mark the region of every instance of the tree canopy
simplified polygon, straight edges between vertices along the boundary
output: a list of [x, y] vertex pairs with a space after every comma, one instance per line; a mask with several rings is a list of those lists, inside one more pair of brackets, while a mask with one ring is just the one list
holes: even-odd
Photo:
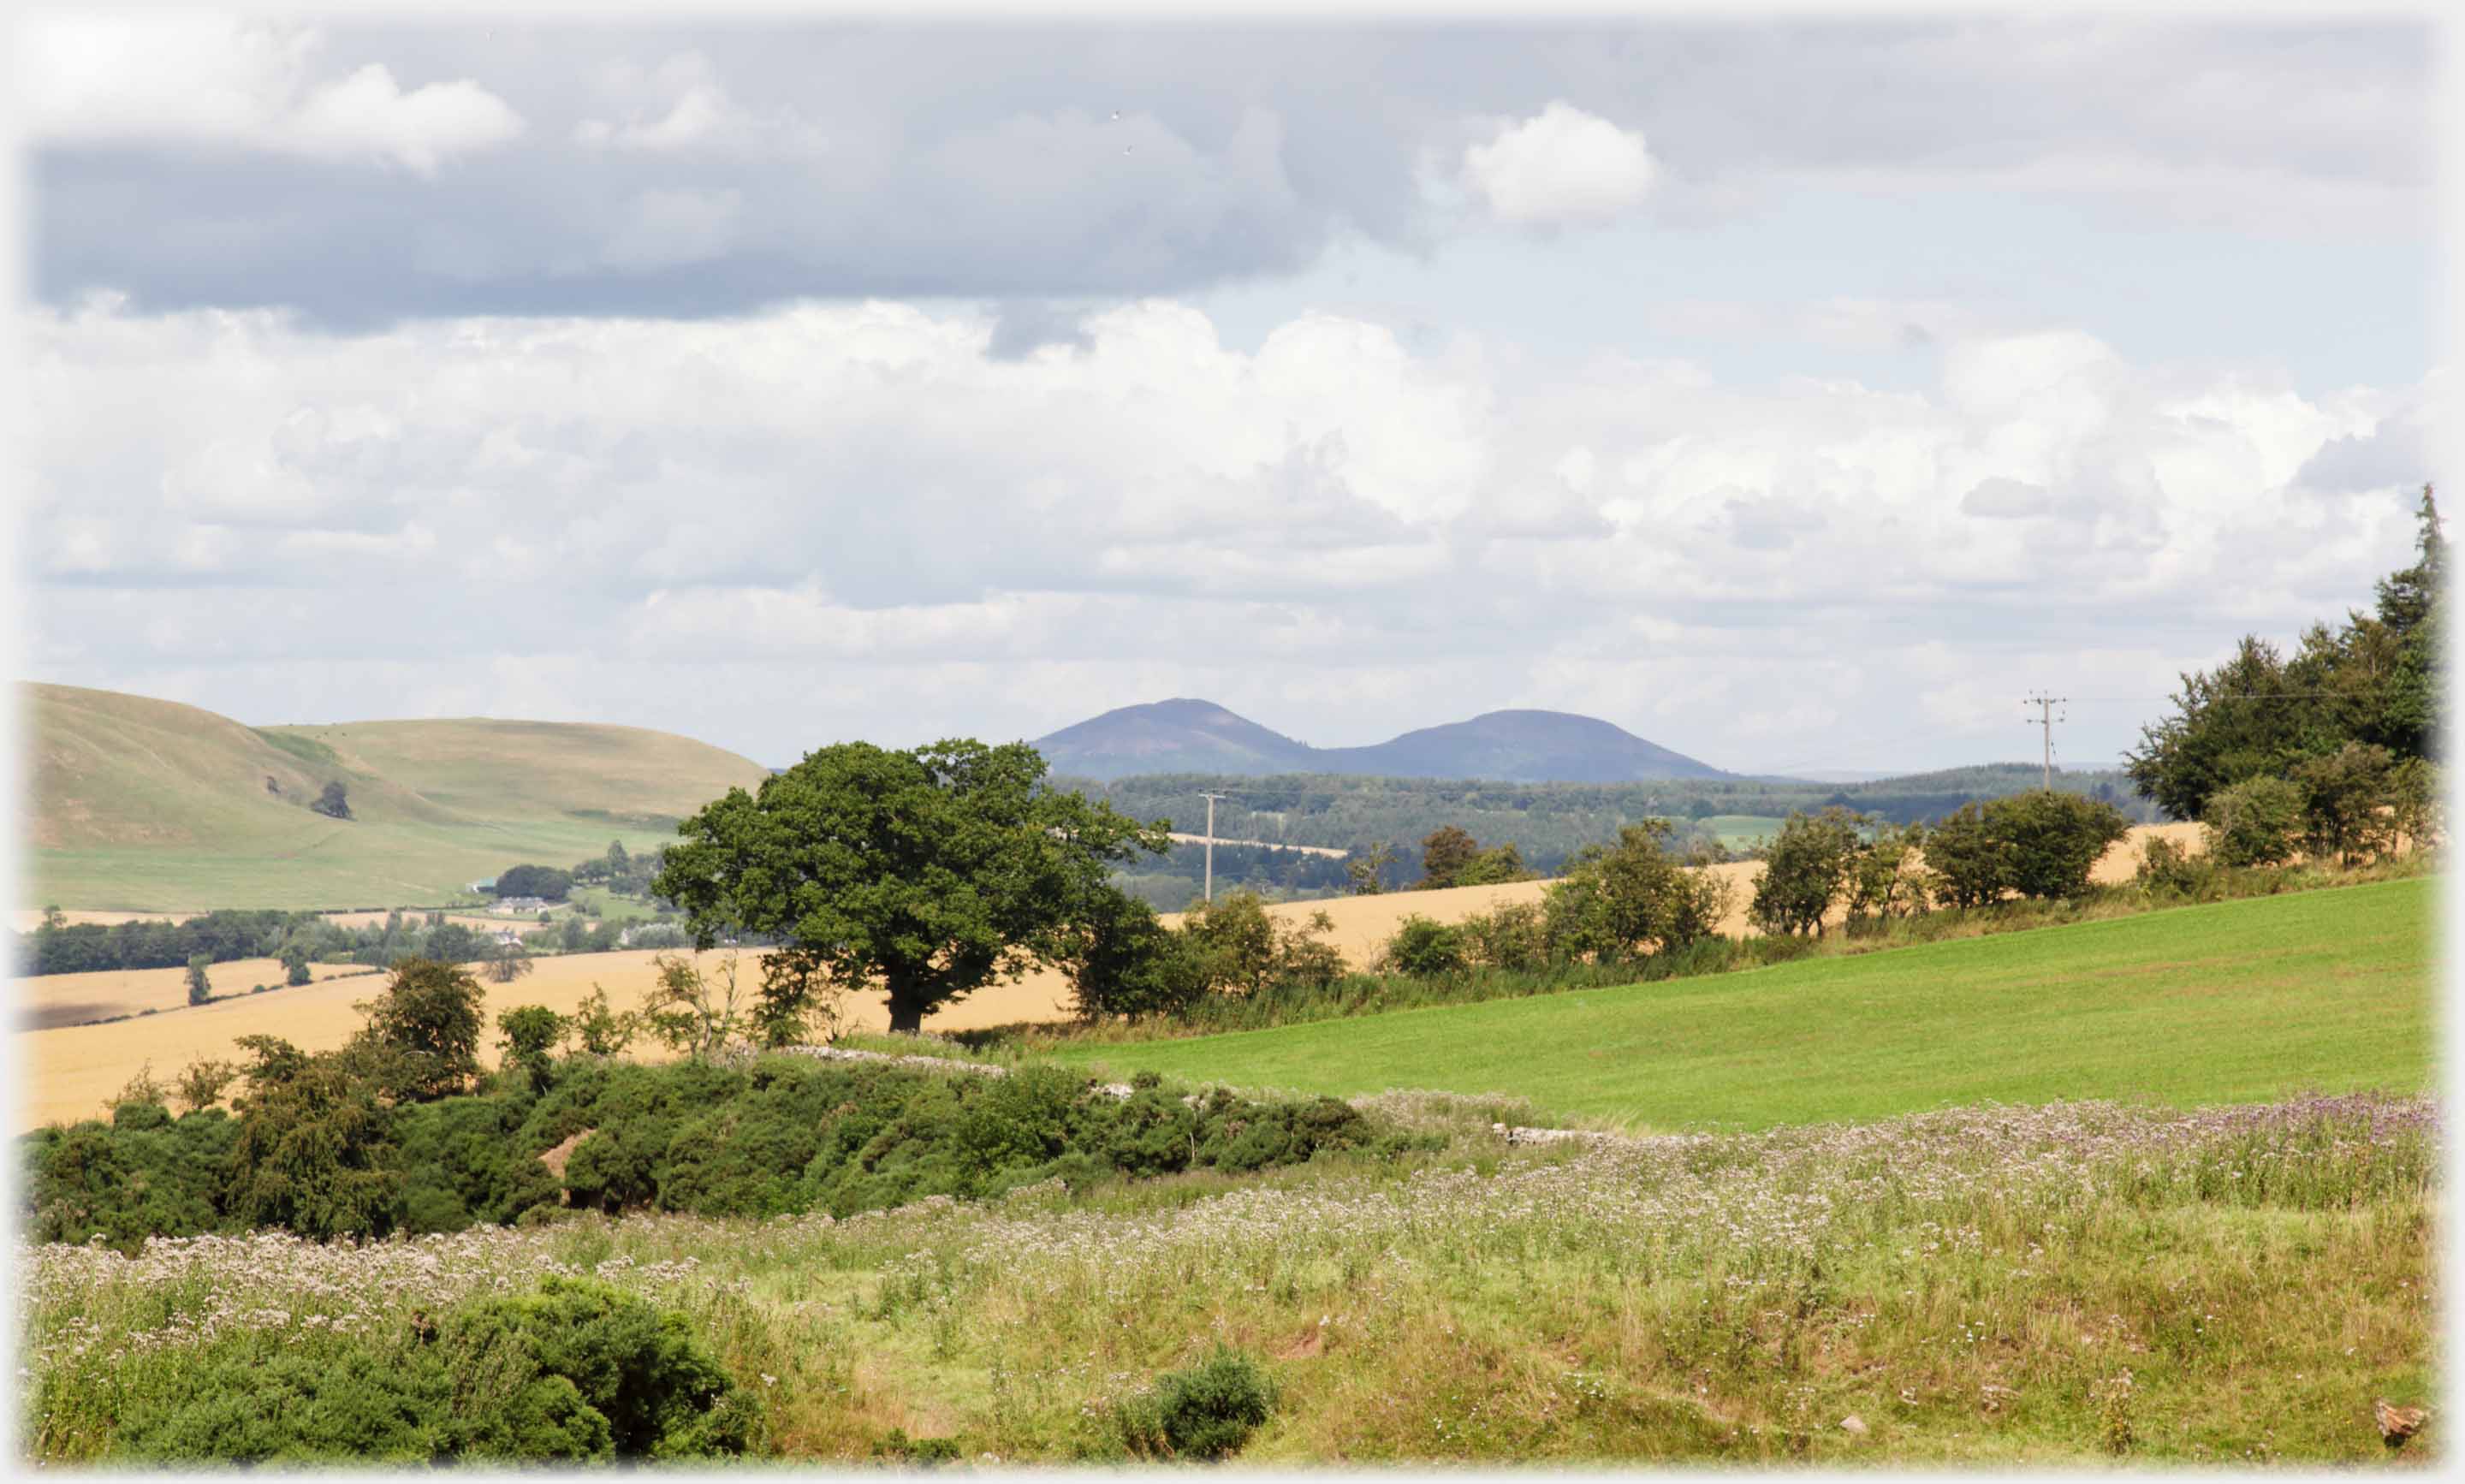
[[669, 849], [652, 889], [682, 909], [700, 947], [729, 930], [768, 936], [781, 944], [765, 970], [853, 990], [884, 989], [893, 1030], [915, 1031], [929, 1010], [1039, 963], [1066, 963], [1079, 936], [1074, 930], [1107, 892], [1110, 868], [1142, 851], [1160, 854], [1167, 844], [1164, 821], [1145, 825], [1075, 793], [1044, 787], [1044, 759], [1030, 746], [950, 740], [902, 752], [856, 742], [817, 750], [749, 793], [737, 787], [678, 827], [684, 842]]
[[2141, 746], [2127, 755], [2127, 771], [2139, 792], [2180, 819], [2204, 819], [2219, 791], [2254, 776], [2290, 777], [2306, 764], [2337, 755], [2349, 743], [2379, 747], [2398, 761], [2437, 756], [2438, 680], [2445, 606], [2445, 543], [2431, 485], [2420, 493], [2415, 563], [2379, 582], [2375, 612], [2350, 611], [2343, 625], [2313, 624], [2290, 659], [2257, 635], [2245, 635], [2232, 657], [2212, 671], [2186, 673], [2173, 714], [2143, 727]]

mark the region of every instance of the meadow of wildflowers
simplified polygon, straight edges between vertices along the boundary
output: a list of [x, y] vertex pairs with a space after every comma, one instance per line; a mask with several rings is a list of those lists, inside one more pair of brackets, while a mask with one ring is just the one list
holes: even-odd
[[1381, 1161], [1350, 1152], [1267, 1173], [1031, 1186], [973, 1206], [944, 1199], [851, 1218], [594, 1217], [352, 1247], [268, 1234], [149, 1241], [131, 1257], [97, 1245], [20, 1247], [22, 1443], [43, 1462], [110, 1461], [119, 1422], [188, 1368], [257, 1353], [385, 1354], [415, 1344], [428, 1318], [475, 1296], [526, 1291], [550, 1273], [593, 1277], [678, 1312], [761, 1410], [763, 1447], [788, 1457], [866, 1460], [927, 1440], [970, 1460], [1120, 1458], [1119, 1414], [1163, 1373], [1231, 1345], [1272, 1373], [1277, 1407], [1242, 1454], [1249, 1461], [1678, 1459], [1961, 1462], [2435, 1459], [2439, 1420], [2394, 1455], [2371, 1423], [2375, 1397], [2419, 1406], [2433, 1390], [2436, 1112], [2430, 1100], [2361, 1095], [2187, 1112], [2090, 1103], [1963, 1110], [1765, 1133], [1509, 1143], [1491, 1129], [1514, 1111], [1425, 1094], [1372, 1099], [1381, 1113], [1447, 1135], [1445, 1149]]

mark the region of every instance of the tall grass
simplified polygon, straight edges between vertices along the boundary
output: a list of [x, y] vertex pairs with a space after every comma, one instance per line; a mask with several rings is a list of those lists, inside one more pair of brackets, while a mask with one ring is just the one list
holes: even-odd
[[1166, 1373], [1230, 1346], [1264, 1362], [1279, 1402], [1247, 1461], [1692, 1459], [2010, 1463], [2105, 1459], [2355, 1462], [2386, 1455], [2368, 1410], [2375, 1395], [2415, 1406], [2431, 1391], [2435, 1113], [2427, 1100], [2355, 1096], [2181, 1114], [2098, 1104], [1976, 1108], [1860, 1125], [1510, 1147], [1486, 1131], [1499, 1108], [1417, 1094], [1378, 1099], [1382, 1110], [1451, 1136], [1444, 1152], [1381, 1163], [1348, 1156], [1246, 1180], [1215, 1175], [1064, 1189], [1057, 1182], [973, 1207], [938, 1199], [890, 1213], [747, 1222], [660, 1216], [343, 1247], [273, 1236], [151, 1242], [133, 1258], [92, 1247], [20, 1248], [24, 1439], [43, 1461], [109, 1459], [115, 1419], [183, 1367], [250, 1345], [334, 1355], [349, 1345], [410, 1343], [420, 1318], [471, 1294], [521, 1288], [545, 1273], [588, 1274], [679, 1308], [763, 1406], [766, 1437], [788, 1456], [856, 1460], [931, 1438], [969, 1458], [1120, 1459], [1122, 1411]]

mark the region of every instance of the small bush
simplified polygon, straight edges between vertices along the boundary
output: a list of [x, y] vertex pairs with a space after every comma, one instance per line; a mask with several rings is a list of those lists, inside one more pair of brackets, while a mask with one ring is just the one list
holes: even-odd
[[2209, 798], [2204, 829], [2209, 855], [2230, 869], [2273, 865], [2289, 860], [2297, 853], [2304, 828], [2305, 790], [2288, 780], [2257, 775], [2217, 791]]
[[957, 1461], [961, 1455], [957, 1440], [946, 1437], [912, 1438], [901, 1429], [893, 1429], [890, 1433], [874, 1444], [872, 1453], [876, 1459], [929, 1466]]
[[2136, 873], [2136, 883], [2150, 893], [2166, 892], [2187, 896], [2197, 894], [2214, 873], [2211, 863], [2192, 855], [2182, 847], [2162, 837], [2151, 836], [2143, 845], [2142, 857]]
[[1276, 1400], [1273, 1383], [1255, 1360], [1237, 1351], [1220, 1347], [1197, 1366], [1162, 1375], [1147, 1392], [1125, 1403], [1117, 1413], [1123, 1444], [1133, 1455], [1144, 1458], [1221, 1459], [1238, 1451], [1270, 1417]]
[[1416, 978], [1432, 978], [1462, 971], [1468, 965], [1464, 935], [1458, 926], [1444, 924], [1415, 914], [1406, 918], [1386, 946], [1383, 956], [1385, 967]]
[[1545, 916], [1538, 903], [1532, 902], [1502, 903], [1491, 913], [1469, 916], [1459, 923], [1468, 957], [1484, 967], [1524, 973], [1546, 966], [1550, 958]]

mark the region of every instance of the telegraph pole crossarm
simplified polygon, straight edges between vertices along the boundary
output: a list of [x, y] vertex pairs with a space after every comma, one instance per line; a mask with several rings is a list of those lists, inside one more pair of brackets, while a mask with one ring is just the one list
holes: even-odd
[[2060, 717], [2054, 715], [2053, 707], [2067, 704], [2067, 698], [2053, 697], [2039, 693], [2024, 698], [2024, 704], [2037, 706], [2039, 714], [2032, 723], [2040, 726], [2043, 734], [2043, 785], [2045, 791], [2052, 793], [2052, 767], [2051, 730], [2055, 721], [2067, 720], [2067, 713]]

